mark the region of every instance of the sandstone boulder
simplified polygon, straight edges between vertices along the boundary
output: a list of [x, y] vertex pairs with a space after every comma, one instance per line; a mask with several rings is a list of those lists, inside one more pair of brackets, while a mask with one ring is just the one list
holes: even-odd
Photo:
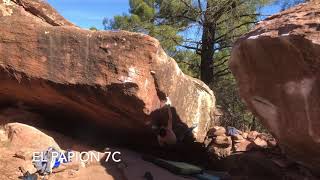
[[48, 148], [49, 147], [53, 147], [56, 149], [60, 149], [59, 145], [57, 144], [53, 138], [47, 135], [35, 128], [34, 127], [19, 123], [11, 123], [4, 126], [5, 134], [7, 134], [9, 143], [11, 148], [14, 148], [18, 150], [27, 149], [36, 150], [41, 151]]
[[18, 179], [18, 176], [21, 175], [18, 168], [21, 166], [26, 170], [32, 173], [36, 171], [32, 164], [32, 157], [34, 152], [40, 152], [47, 149], [49, 147], [53, 147], [60, 150], [59, 146], [53, 138], [47, 135], [34, 127], [23, 124], [17, 123], [11, 123], [4, 126], [5, 127], [0, 127], [0, 179]]
[[269, 147], [276, 147], [277, 145], [277, 143], [275, 139], [273, 138], [274, 139], [269, 139], [267, 142]]
[[241, 152], [245, 151], [249, 151], [253, 148], [255, 147], [254, 143], [251, 143], [253, 142], [246, 140], [244, 140], [237, 143], [234, 143], [234, 151], [237, 152], [241, 151]]
[[230, 156], [232, 152], [232, 145], [224, 146], [222, 146], [218, 144], [213, 143], [211, 144], [210, 144], [208, 148], [208, 152], [209, 152], [216, 156], [217, 157], [221, 158], [224, 157]]
[[227, 136], [218, 136], [213, 140], [214, 144], [220, 145], [222, 147], [228, 147], [233, 144], [232, 143], [231, 137]]
[[[47, 117], [54, 118], [55, 125], [65, 123], [78, 124], [86, 121], [105, 129], [105, 132], [124, 134], [124, 139], [135, 138], [135, 142], [140, 141], [146, 144], [151, 132], [151, 123], [154, 119], [151, 113], [159, 111], [161, 105], [167, 96], [171, 99], [176, 129], [183, 128], [182, 135], [188, 127], [196, 126], [193, 132], [196, 140], [203, 141], [214, 117], [215, 107], [215, 99], [212, 91], [202, 82], [183, 74], [174, 60], [165, 54], [158, 41], [146, 35], [121, 31], [117, 32], [97, 31], [82, 30], [60, 16], [56, 11], [43, 1], [39, 0], [0, 0], [0, 20], [1, 24], [0, 35], [0, 102], [4, 104], [20, 102]], [[166, 116], [166, 112], [162, 112], [162, 116]], [[167, 118], [162, 118], [165, 122]]]
[[263, 123], [272, 133], [277, 140], [280, 146], [288, 156], [300, 163], [312, 169], [316, 172], [320, 172], [320, 100], [320, 25], [320, 2], [314, 1], [297, 6], [270, 17], [261, 22], [249, 33], [238, 40], [233, 47], [232, 54], [230, 61], [230, 67], [236, 78], [239, 88], [240, 94], [250, 109], [261, 119]]
[[257, 137], [259, 134], [259, 132], [255, 131], [250, 131], [247, 136], [248, 140], [254, 141]]
[[223, 127], [217, 126], [215, 126], [209, 130], [207, 136], [210, 137], [222, 136], [226, 134], [226, 129]]
[[242, 135], [243, 138], [246, 139], [248, 138], [248, 133], [247, 132], [243, 132]]
[[242, 135], [237, 134], [231, 137], [234, 142], [239, 142], [244, 140], [244, 139]]
[[264, 148], [268, 147], [268, 144], [266, 140], [265, 142], [265, 140], [258, 137], [254, 140], [254, 144], [259, 147]]

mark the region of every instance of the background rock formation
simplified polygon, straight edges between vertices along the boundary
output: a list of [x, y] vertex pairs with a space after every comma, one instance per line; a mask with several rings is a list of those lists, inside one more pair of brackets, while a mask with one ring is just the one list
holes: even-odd
[[240, 39], [233, 48], [232, 55], [230, 62], [230, 67], [237, 80], [241, 96], [245, 101], [248, 106], [263, 122], [278, 140], [281, 147], [287, 155], [302, 164], [318, 172], [320, 169], [320, 119], [320, 54], [320, 2], [312, 2], [308, 4], [302, 4], [279, 14], [274, 15], [259, 23], [255, 29]]
[[[175, 127], [183, 133], [183, 129], [196, 125], [194, 136], [202, 142], [213, 119], [215, 108], [215, 99], [213, 93], [204, 83], [183, 74], [174, 60], [166, 55], [160, 46], [158, 41], [146, 35], [126, 32], [111, 32], [82, 30], [64, 19], [53, 9], [42, 1], [38, 0], [0, 0], [0, 84], [0, 102], [4, 105], [18, 102], [50, 118], [54, 125], [71, 122], [75, 124], [85, 121], [108, 128], [108, 132], [131, 135], [143, 135], [151, 131], [152, 113], [158, 111], [165, 96], [170, 96], [175, 113]], [[149, 137], [144, 136], [143, 141]], [[154, 76], [149, 72], [154, 71]]]

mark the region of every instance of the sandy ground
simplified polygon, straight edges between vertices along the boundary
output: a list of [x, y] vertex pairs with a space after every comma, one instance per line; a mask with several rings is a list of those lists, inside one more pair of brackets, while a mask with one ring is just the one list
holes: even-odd
[[[166, 170], [146, 161], [142, 160], [141, 154], [125, 149], [111, 148], [108, 150], [112, 152], [119, 151], [121, 154], [121, 163], [117, 163], [110, 160], [106, 163], [94, 162], [86, 164], [77, 162], [75, 161], [61, 166], [54, 171], [59, 171], [46, 177], [46, 179], [53, 180], [62, 180], [66, 179], [79, 180], [101, 180], [99, 179], [108, 180], [145, 180], [144, 175], [147, 171], [151, 173], [155, 180], [184, 180], [188, 178], [175, 175]], [[25, 126], [25, 125], [16, 124], [12, 128], [14, 132], [21, 134], [25, 133], [27, 137], [14, 136], [12, 132], [0, 128], [0, 180], [15, 180], [23, 174], [19, 171], [19, 167], [22, 167], [31, 173], [36, 171], [31, 161], [33, 151], [46, 150], [43, 148], [55, 143], [51, 141], [51, 137], [32, 127]], [[22, 154], [23, 158], [15, 157], [15, 154]], [[69, 139], [65, 141], [71, 144], [73, 140]], [[41, 145], [34, 142], [42, 142]], [[82, 145], [78, 145], [78, 146], [80, 150]], [[89, 150], [87, 146], [83, 148]]]

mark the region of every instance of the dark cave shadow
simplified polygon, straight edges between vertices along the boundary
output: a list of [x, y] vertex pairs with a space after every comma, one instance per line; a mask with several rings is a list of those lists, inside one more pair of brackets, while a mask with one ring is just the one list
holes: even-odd
[[209, 169], [214, 169], [220, 171], [228, 172], [232, 177], [236, 177], [240, 179], [257, 180], [255, 179], [267, 180], [272, 179], [279, 180], [283, 179], [285, 175], [281, 168], [272, 161], [269, 153], [265, 152], [257, 150], [258, 151], [251, 151], [231, 154], [231, 155], [221, 159], [216, 159], [210, 162]]
[[[207, 160], [208, 160], [208, 156], [207, 151], [203, 143], [196, 142], [196, 138], [194, 136], [192, 132], [192, 128], [188, 127], [188, 125], [184, 122], [182, 120], [178, 114], [175, 107], [170, 107], [172, 113], [173, 119], [173, 130], [178, 138], [177, 144], [173, 145], [165, 146], [163, 147], [159, 146], [157, 139], [157, 129], [153, 129], [152, 132], [153, 139], [153, 143], [148, 146], [141, 148], [136, 149], [136, 150], [144, 153], [150, 155], [169, 160], [187, 162], [200, 165], [205, 165]], [[158, 127], [167, 125], [168, 117], [168, 110], [165, 106], [154, 111], [150, 113], [151, 123], [148, 128], [150, 129], [154, 126]]]
[[[31, 104], [24, 104], [28, 107], [25, 111], [40, 115], [40, 119], [26, 118], [12, 120], [11, 122], [17, 122], [33, 126], [55, 139], [55, 140], [60, 147], [65, 150], [69, 149], [79, 151], [87, 151], [91, 150], [102, 151], [106, 146], [119, 147], [124, 147], [132, 151], [137, 152], [143, 155], [151, 155], [159, 158], [176, 161], [186, 162], [204, 167], [208, 162], [208, 155], [205, 146], [201, 143], [197, 143], [192, 133], [188, 133], [189, 127], [182, 121], [174, 107], [170, 107], [173, 115], [173, 128], [175, 132], [180, 140], [175, 146], [159, 147], [156, 134], [152, 129], [151, 125], [146, 125], [144, 133], [134, 132], [129, 132], [120, 134], [115, 130], [110, 129], [106, 126], [99, 125], [94, 123], [90, 123], [90, 118], [78, 113], [59, 107], [39, 106], [35, 106]], [[159, 126], [162, 125], [166, 125], [168, 117], [167, 109], [163, 108], [160, 108], [151, 113], [148, 118], [152, 124]], [[115, 178], [122, 177], [117, 164], [105, 165], [106, 172]], [[14, 109], [19, 109], [15, 103], [9, 102], [11, 103], [2, 103], [3, 107], [11, 107]], [[10, 122], [0, 122], [0, 125], [5, 124]], [[180, 139], [181, 135], [185, 138]]]
[[[207, 167], [209, 163], [209, 157], [207, 151], [204, 144], [194, 141], [196, 140], [189, 127], [182, 121], [174, 107], [170, 107], [172, 112], [173, 118], [173, 129], [179, 139], [179, 136], [183, 136], [185, 138], [179, 140], [177, 144], [168, 146], [161, 147], [158, 143], [157, 139], [156, 130], [152, 129], [153, 125], [158, 127], [162, 125], [166, 126], [168, 118], [168, 111], [164, 106], [152, 112], [149, 116], [151, 124], [145, 127], [150, 130], [148, 134], [134, 135], [137, 137], [144, 139], [148, 139], [148, 143], [137, 143], [134, 141], [127, 141], [125, 147], [131, 151], [139, 153], [141, 156], [141, 160], [144, 157], [150, 156], [167, 160], [190, 163], [191, 164], [197, 165], [203, 168]], [[131, 178], [125, 176], [124, 171], [121, 167], [125, 165], [125, 162], [115, 163], [116, 162], [106, 163], [104, 160], [99, 163], [104, 166], [107, 173], [112, 173], [114, 178], [121, 180], [126, 180]], [[145, 176], [141, 173], [141, 177]], [[155, 179], [158, 177], [154, 177]]]

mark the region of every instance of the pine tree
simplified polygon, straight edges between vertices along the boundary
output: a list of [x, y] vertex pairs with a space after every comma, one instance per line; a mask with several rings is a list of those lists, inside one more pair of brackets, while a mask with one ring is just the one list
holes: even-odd
[[107, 29], [117, 30], [118, 29], [144, 33], [148, 34], [158, 39], [168, 54], [176, 59], [181, 67], [186, 71], [193, 71], [188, 73], [200, 77], [201, 80], [208, 84], [230, 73], [226, 63], [230, 53], [230, 49], [234, 40], [250, 29], [254, 23], [256, 23], [259, 16], [257, 9], [261, 6], [271, 1], [269, 0], [129, 0], [130, 7], [129, 14], [124, 14], [120, 16], [116, 16], [111, 19], [105, 19], [103, 23]]

